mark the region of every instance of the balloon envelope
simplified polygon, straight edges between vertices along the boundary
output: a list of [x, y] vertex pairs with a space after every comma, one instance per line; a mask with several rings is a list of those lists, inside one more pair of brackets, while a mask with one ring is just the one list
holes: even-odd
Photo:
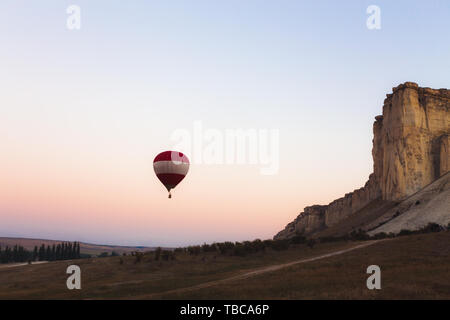
[[169, 191], [177, 186], [184, 178], [188, 172], [189, 168], [189, 161], [186, 155], [180, 152], [174, 151], [166, 151], [157, 155], [154, 160], [153, 165], [155, 173], [158, 178], [167, 189]]

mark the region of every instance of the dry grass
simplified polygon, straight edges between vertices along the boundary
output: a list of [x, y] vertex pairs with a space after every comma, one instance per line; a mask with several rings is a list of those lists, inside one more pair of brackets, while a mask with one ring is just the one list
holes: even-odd
[[[269, 250], [265, 253], [258, 253], [244, 257], [222, 256], [212, 253], [196, 256], [192, 256], [182, 253], [176, 255], [176, 261], [154, 261], [154, 253], [146, 254], [141, 263], [135, 264], [135, 258], [131, 256], [121, 257], [98, 258], [53, 262], [43, 265], [30, 265], [14, 268], [0, 268], [0, 299], [51, 299], [55, 298], [62, 299], [128, 298], [162, 292], [178, 288], [182, 288], [206, 282], [233, 276], [252, 269], [273, 264], [278, 264], [354, 246], [355, 243], [331, 243], [317, 246], [312, 250], [304, 245], [293, 247], [286, 251], [276, 252]], [[71, 264], [80, 265], [82, 272], [82, 290], [75, 290], [69, 291], [66, 287], [66, 267]], [[119, 260], [123, 259], [124, 263], [120, 265]]]
[[[228, 257], [211, 254], [196, 256], [178, 254], [176, 261], [153, 261], [153, 254], [145, 256], [142, 263], [134, 264], [134, 257], [120, 257], [85, 259], [70, 262], [62, 261], [39, 265], [0, 269], [0, 299], [67, 299], [140, 298], [155, 294], [157, 298], [184, 299], [359, 299], [371, 298], [382, 299], [450, 298], [450, 232], [436, 234], [418, 235], [399, 238], [379, 243], [341, 255], [299, 265], [242, 280], [220, 284], [216, 286], [182, 293], [163, 294], [167, 291], [196, 285], [210, 281], [227, 278], [257, 268], [315, 256], [355, 246], [357, 243], [345, 242], [322, 244], [310, 249], [303, 245], [279, 252], [269, 251], [244, 257]], [[368, 291], [365, 284], [368, 276], [365, 272], [367, 265], [378, 264], [382, 271], [382, 291]], [[68, 290], [65, 285], [67, 277], [65, 271], [68, 264], [78, 264], [82, 270], [82, 290]], [[124, 259], [124, 264], [119, 264], [120, 258]]]
[[[262, 277], [249, 279], [244, 283], [228, 283], [215, 287], [191, 292], [189, 296], [172, 294], [163, 296], [163, 298], [177, 299], [181, 298], [200, 299], [208, 299], [212, 297], [219, 299], [450, 299], [450, 231], [441, 233], [411, 236], [398, 238], [391, 241], [381, 242], [369, 247], [315, 262], [294, 266], [286, 270], [266, 274]], [[368, 290], [366, 286], [367, 275], [366, 268], [371, 264], [380, 265], [382, 290]]]

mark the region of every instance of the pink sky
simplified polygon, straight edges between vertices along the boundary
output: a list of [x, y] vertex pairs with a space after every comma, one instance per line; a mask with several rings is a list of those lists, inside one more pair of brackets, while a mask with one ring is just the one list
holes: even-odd
[[[445, 41], [449, 29], [448, 6], [424, 1], [405, 4], [395, 1], [382, 1], [382, 29], [370, 30], [366, 27], [367, 5], [361, 1], [319, 3], [288, 0], [283, 2], [223, 1], [168, 2], [164, 1], [119, 2], [85, 1], [81, 4], [81, 30], [67, 30], [67, 4], [48, 2], [3, 1], [0, 5], [0, 173], [0, 236], [18, 236], [129, 245], [174, 246], [226, 240], [235, 241], [270, 238], [309, 205], [326, 204], [363, 185], [372, 171], [372, 124], [391, 88], [408, 80], [434, 88], [448, 87], [450, 41]], [[175, 190], [171, 200], [153, 172], [152, 161], [159, 152], [170, 149], [177, 143], [171, 139], [173, 132], [182, 129], [191, 132], [195, 121], [201, 121], [204, 127], [222, 132], [227, 129], [274, 129], [279, 131], [279, 171], [273, 175], [260, 175], [260, 165], [192, 165], [187, 177]], [[192, 159], [194, 155], [179, 149]]]

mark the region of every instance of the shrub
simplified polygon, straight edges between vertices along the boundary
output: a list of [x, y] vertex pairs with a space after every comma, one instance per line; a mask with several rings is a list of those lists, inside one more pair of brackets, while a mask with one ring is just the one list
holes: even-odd
[[332, 236], [318, 238], [321, 243], [334, 242], [340, 241], [344, 241], [348, 239], [348, 236], [344, 235], [346, 236], [334, 237]]
[[387, 235], [385, 232], [381, 232], [376, 234], [371, 238], [378, 240], [379, 239], [384, 239], [388, 237], [388, 233]]
[[443, 231], [445, 228], [438, 224], [434, 223], [429, 223], [428, 225], [420, 229], [419, 232], [424, 233], [430, 233]]
[[206, 244], [203, 244], [201, 248], [202, 252], [206, 252], [204, 253], [214, 251], [215, 249], [213, 245], [209, 245], [205, 243]]
[[350, 233], [350, 239], [352, 240], [356, 240], [361, 241], [370, 240], [370, 236], [364, 231], [360, 229], [357, 231], [355, 231], [355, 230]]
[[188, 253], [191, 255], [198, 255], [201, 251], [201, 247], [199, 246], [189, 246], [187, 249]]
[[135, 252], [135, 259], [134, 263], [136, 264], [141, 262], [144, 254], [141, 252]]
[[227, 254], [231, 254], [233, 253], [233, 249], [235, 245], [234, 243], [230, 242], [225, 242], [223, 243], [218, 243], [217, 242], [216, 247], [220, 254], [224, 255]]
[[161, 247], [158, 247], [155, 251], [155, 261], [159, 261], [161, 254], [162, 250]]
[[413, 231], [405, 229], [402, 229], [398, 234], [397, 236], [401, 236], [410, 235], [414, 233]]
[[269, 240], [264, 240], [263, 243], [264, 248], [272, 248], [272, 247], [274, 240], [273, 240], [267, 239]]
[[316, 243], [316, 240], [312, 239], [308, 239], [306, 243], [307, 246], [312, 249]]
[[243, 248], [246, 254], [256, 252], [256, 250], [253, 246], [252, 242], [248, 241], [244, 241], [242, 245], [243, 245]]
[[259, 239], [255, 239], [251, 244], [252, 247], [255, 252], [263, 251], [264, 250], [264, 246], [263, 242]]
[[234, 247], [233, 250], [233, 255], [238, 256], [244, 256], [246, 253], [243, 244], [236, 242]]
[[162, 260], [167, 261], [168, 261], [170, 256], [170, 252], [166, 250], [164, 250], [161, 252], [161, 256]]
[[306, 243], [306, 237], [300, 235], [296, 235], [290, 239], [290, 242], [293, 244], [302, 244]]
[[272, 242], [272, 249], [276, 250], [277, 251], [287, 250], [289, 247], [289, 240], [277, 240]]

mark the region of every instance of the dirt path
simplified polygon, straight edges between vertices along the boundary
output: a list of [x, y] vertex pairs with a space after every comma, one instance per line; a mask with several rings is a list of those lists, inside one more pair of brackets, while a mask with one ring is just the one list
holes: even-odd
[[246, 279], [252, 277], [266, 273], [276, 271], [296, 265], [323, 259], [338, 255], [344, 254], [351, 251], [369, 246], [379, 242], [389, 240], [389, 239], [380, 240], [368, 241], [362, 244], [346, 249], [340, 250], [314, 257], [298, 260], [292, 262], [265, 267], [246, 272], [232, 277], [227, 278], [214, 281], [207, 282], [197, 285], [189, 287], [176, 289], [158, 293], [154, 293], [142, 296], [131, 298], [134, 299], [145, 299], [156, 298], [163, 295], [170, 294], [174, 294], [187, 292], [210, 287], [229, 282], [233, 281]]
[[[0, 265], [0, 269], [9, 268], [24, 266], [30, 265], [27, 263], [16, 263], [14, 264], [10, 264]], [[49, 261], [35, 261], [37, 262], [33, 262], [32, 265], [39, 264], [49, 263], [47, 262]]]

